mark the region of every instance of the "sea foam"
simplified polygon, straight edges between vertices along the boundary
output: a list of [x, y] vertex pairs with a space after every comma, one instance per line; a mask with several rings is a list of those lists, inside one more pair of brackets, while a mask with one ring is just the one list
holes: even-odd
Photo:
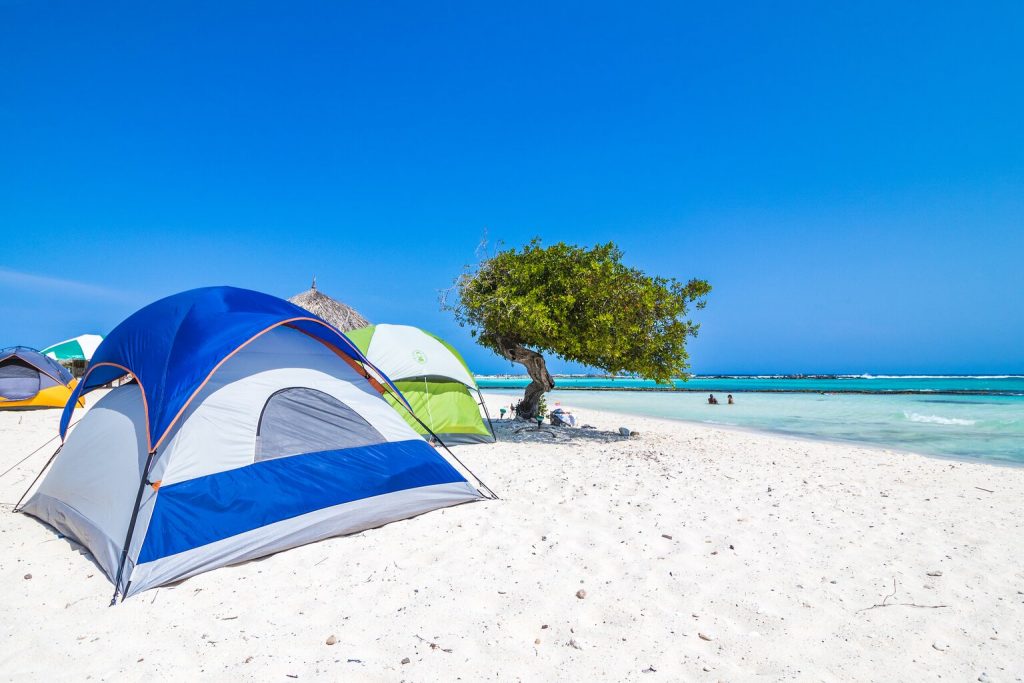
[[924, 415], [909, 411], [904, 411], [905, 418], [912, 422], [938, 424], [945, 425], [971, 426], [976, 424], [976, 420], [957, 418], [949, 418], [936, 415]]

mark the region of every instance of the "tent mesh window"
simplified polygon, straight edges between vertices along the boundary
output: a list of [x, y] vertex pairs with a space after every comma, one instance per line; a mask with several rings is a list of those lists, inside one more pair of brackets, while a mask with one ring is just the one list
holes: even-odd
[[40, 389], [40, 372], [32, 366], [17, 359], [10, 359], [0, 365], [0, 396], [8, 400], [21, 400], [30, 398], [36, 395]]
[[310, 388], [296, 387], [281, 390], [273, 394], [264, 406], [257, 429], [255, 462], [296, 455], [378, 444], [386, 441], [385, 437], [349, 406], [324, 392]]

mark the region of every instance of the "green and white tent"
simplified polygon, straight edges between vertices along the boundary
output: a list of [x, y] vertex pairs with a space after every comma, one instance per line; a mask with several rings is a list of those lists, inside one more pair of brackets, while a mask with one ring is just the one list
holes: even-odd
[[[417, 417], [447, 444], [481, 443], [495, 441], [481, 395], [473, 376], [460, 354], [449, 344], [433, 334], [412, 326], [381, 324], [350, 331], [345, 334], [367, 357], [370, 361], [393, 381], [411, 405]], [[388, 395], [388, 400], [418, 433], [427, 437], [428, 433], [406, 409], [398, 409], [395, 399]]]
[[103, 340], [103, 336], [92, 334], [86, 334], [57, 343], [43, 349], [40, 353], [58, 361], [68, 361], [79, 360], [90, 361], [96, 349]]

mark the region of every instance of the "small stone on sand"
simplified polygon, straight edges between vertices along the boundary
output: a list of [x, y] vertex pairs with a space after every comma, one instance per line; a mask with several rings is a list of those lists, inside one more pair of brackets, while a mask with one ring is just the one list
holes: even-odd
[[576, 592], [576, 597], [579, 599], [585, 599], [587, 594], [585, 590], [581, 589]]
[[335, 636], [332, 634], [325, 641], [326, 645], [330, 646], [335, 645], [337, 641]]

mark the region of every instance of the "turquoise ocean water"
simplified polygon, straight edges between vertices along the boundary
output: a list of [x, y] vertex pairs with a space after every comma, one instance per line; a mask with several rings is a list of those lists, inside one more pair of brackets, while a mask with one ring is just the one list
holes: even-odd
[[[1024, 375], [958, 377], [931, 376], [696, 377], [667, 391], [651, 391], [658, 386], [645, 380], [572, 377], [556, 378], [557, 389], [548, 396], [549, 406], [559, 401], [585, 412], [586, 408], [762, 430], [812, 438], [863, 443], [939, 456], [1024, 465]], [[477, 377], [482, 389], [509, 395], [511, 403], [529, 380], [519, 377]], [[714, 392], [722, 403], [716, 406], [706, 404], [708, 392]], [[729, 407], [724, 400], [727, 393], [733, 393], [737, 403]]]

